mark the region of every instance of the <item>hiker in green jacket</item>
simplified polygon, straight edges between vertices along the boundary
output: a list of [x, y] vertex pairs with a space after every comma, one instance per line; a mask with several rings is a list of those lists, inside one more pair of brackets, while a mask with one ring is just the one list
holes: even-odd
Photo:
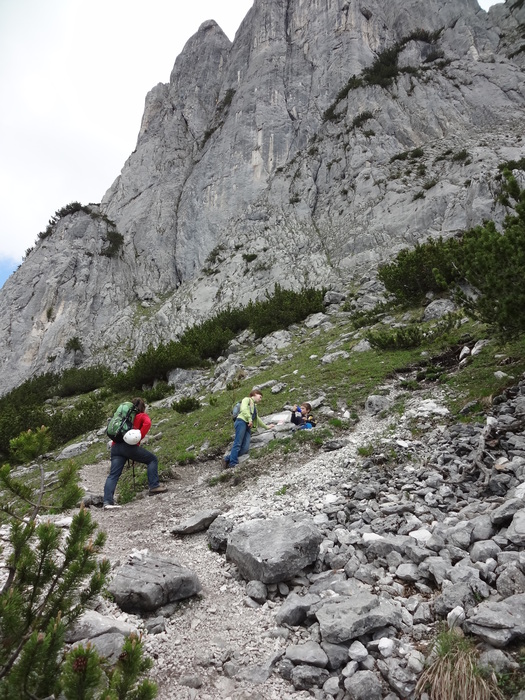
[[248, 397], [243, 398], [239, 413], [234, 423], [235, 433], [234, 442], [230, 453], [223, 457], [223, 468], [232, 468], [238, 465], [239, 457], [248, 453], [251, 439], [251, 430], [259, 427], [266, 430], [273, 428], [275, 424], [266, 425], [259, 417], [257, 411], [257, 405], [262, 399], [262, 393], [260, 389], [255, 389], [250, 392]]

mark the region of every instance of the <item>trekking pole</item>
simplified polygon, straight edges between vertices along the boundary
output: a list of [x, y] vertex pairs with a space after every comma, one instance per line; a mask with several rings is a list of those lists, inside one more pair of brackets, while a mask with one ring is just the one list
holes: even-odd
[[128, 469], [131, 465], [132, 471], [133, 485], [133, 489], [135, 492], [136, 488], [135, 477], [135, 461], [131, 460], [131, 458], [127, 458], [125, 464], [124, 463], [124, 468], [128, 467]]

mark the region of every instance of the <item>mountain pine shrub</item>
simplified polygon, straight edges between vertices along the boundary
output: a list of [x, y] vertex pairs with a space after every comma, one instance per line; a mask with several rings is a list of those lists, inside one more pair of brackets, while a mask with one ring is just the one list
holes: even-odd
[[429, 239], [425, 244], [417, 244], [415, 248], [402, 250], [396, 257], [393, 262], [379, 267], [378, 276], [385, 286], [386, 290], [400, 303], [420, 303], [428, 292], [441, 293], [462, 277], [454, 261], [457, 246], [454, 240], [445, 241], [440, 237], [436, 239]]
[[[428, 292], [439, 293], [451, 288], [468, 313], [494, 328], [496, 332], [509, 336], [517, 336], [525, 332], [525, 289], [521, 283], [525, 276], [525, 190], [520, 188], [511, 170], [524, 168], [525, 163], [520, 161], [502, 166], [504, 180], [499, 198], [515, 211], [505, 217], [501, 233], [491, 221], [464, 232], [462, 236], [444, 241], [441, 237], [416, 246], [413, 250], [402, 250], [393, 262], [379, 267], [378, 277], [397, 301], [405, 303], [419, 303]], [[468, 297], [460, 291], [458, 285], [462, 281], [466, 281], [475, 291], [475, 295]]]
[[129, 369], [119, 373], [108, 381], [114, 390], [123, 391], [141, 387], [145, 384], [151, 384], [158, 380], [165, 380], [170, 371], [177, 368], [189, 368], [202, 367], [224, 354], [232, 339], [240, 332], [249, 329], [258, 337], [286, 328], [291, 324], [300, 322], [310, 314], [322, 311], [325, 291], [305, 288], [297, 292], [283, 289], [280, 285], [276, 284], [272, 295], [268, 294], [265, 300], [249, 303], [246, 307], [225, 309], [215, 316], [187, 329], [178, 340], [160, 344], [155, 347], [151, 346], [137, 357], [134, 363]]
[[388, 349], [393, 350], [412, 348], [421, 346], [425, 338], [424, 333], [419, 326], [412, 325], [404, 328], [390, 329], [370, 331], [365, 336], [372, 347], [384, 350]]
[[179, 413], [190, 413], [194, 411], [199, 409], [201, 405], [197, 398], [191, 397], [183, 397], [178, 401], [173, 403], [172, 408]]
[[22, 433], [17, 437], [10, 440], [10, 450], [15, 460], [21, 463], [32, 461], [49, 450], [51, 443], [48, 427], [42, 426], [38, 429], [34, 430], [30, 429]]
[[77, 620], [84, 610], [103, 590], [110, 570], [109, 561], [99, 558], [105, 541], [105, 533], [98, 532], [89, 512], [82, 507], [74, 516], [67, 535], [52, 522], [36, 522], [41, 511], [57, 511], [73, 507], [80, 498], [76, 471], [70, 466], [66, 466], [50, 480], [40, 465], [36, 470], [41, 472], [36, 489], [31, 487], [32, 478], [13, 476], [8, 464], [0, 469], [1, 509], [10, 526], [6, 579], [0, 591], [0, 699], [5, 700], [48, 700], [53, 697], [78, 700], [152, 700], [156, 695], [156, 686], [143, 677], [153, 662], [144, 658], [141, 641], [135, 634], [125, 640], [118, 662], [114, 667], [108, 667], [90, 645], [77, 647], [64, 655], [64, 637], [66, 629]]
[[124, 243], [124, 236], [115, 229], [108, 229], [105, 237], [104, 238], [105, 247], [102, 248], [100, 254], [107, 257], [115, 257], [118, 253], [122, 247]]
[[69, 338], [65, 345], [66, 352], [81, 352], [83, 349], [83, 344], [79, 336], [74, 336]]
[[46, 477], [43, 468], [39, 466], [41, 477], [37, 481], [38, 487], [33, 489], [26, 474], [22, 479], [13, 476], [7, 464], [0, 469], [0, 485], [2, 489], [1, 511], [8, 517], [10, 532], [7, 562], [7, 577], [0, 591], [0, 697], [4, 700], [44, 698], [59, 692], [60, 668], [65, 629], [77, 619], [87, 604], [99, 594], [103, 587], [110, 569], [109, 562], [99, 558], [106, 535], [97, 532], [89, 511], [82, 509], [74, 516], [67, 536], [53, 523], [44, 521], [37, 524], [37, 516], [43, 510], [58, 510], [74, 506], [80, 498], [80, 489], [76, 486], [76, 471], [66, 465], [53, 480]]

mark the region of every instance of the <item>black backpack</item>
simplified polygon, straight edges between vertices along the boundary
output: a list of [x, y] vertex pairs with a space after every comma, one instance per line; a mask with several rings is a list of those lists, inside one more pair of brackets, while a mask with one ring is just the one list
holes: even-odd
[[117, 443], [122, 443], [124, 434], [129, 430], [133, 428], [134, 419], [138, 412], [137, 409], [132, 402], [125, 402], [120, 404], [113, 416], [109, 421], [106, 432], [109, 438], [110, 438]]

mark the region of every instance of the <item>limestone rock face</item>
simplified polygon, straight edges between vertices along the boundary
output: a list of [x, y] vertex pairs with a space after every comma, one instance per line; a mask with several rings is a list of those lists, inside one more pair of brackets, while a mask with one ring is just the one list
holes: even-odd
[[271, 290], [276, 282], [287, 287], [309, 285], [344, 286], [401, 249], [432, 236], [448, 236], [489, 219], [501, 223], [508, 210], [496, 201], [498, 164], [524, 157], [525, 145], [521, 138], [525, 107], [524, 54], [520, 49], [525, 6], [509, 2], [482, 12], [475, 0], [367, 0], [333, 0], [329, 3], [300, 0], [255, 0], [232, 44], [214, 21], [204, 22], [177, 58], [168, 84], [158, 84], [147, 96], [136, 148], [100, 203], [61, 217], [0, 291], [0, 392], [5, 392], [33, 374], [100, 362], [124, 364], [149, 345], [176, 338], [185, 327], [232, 303], [243, 304]]

